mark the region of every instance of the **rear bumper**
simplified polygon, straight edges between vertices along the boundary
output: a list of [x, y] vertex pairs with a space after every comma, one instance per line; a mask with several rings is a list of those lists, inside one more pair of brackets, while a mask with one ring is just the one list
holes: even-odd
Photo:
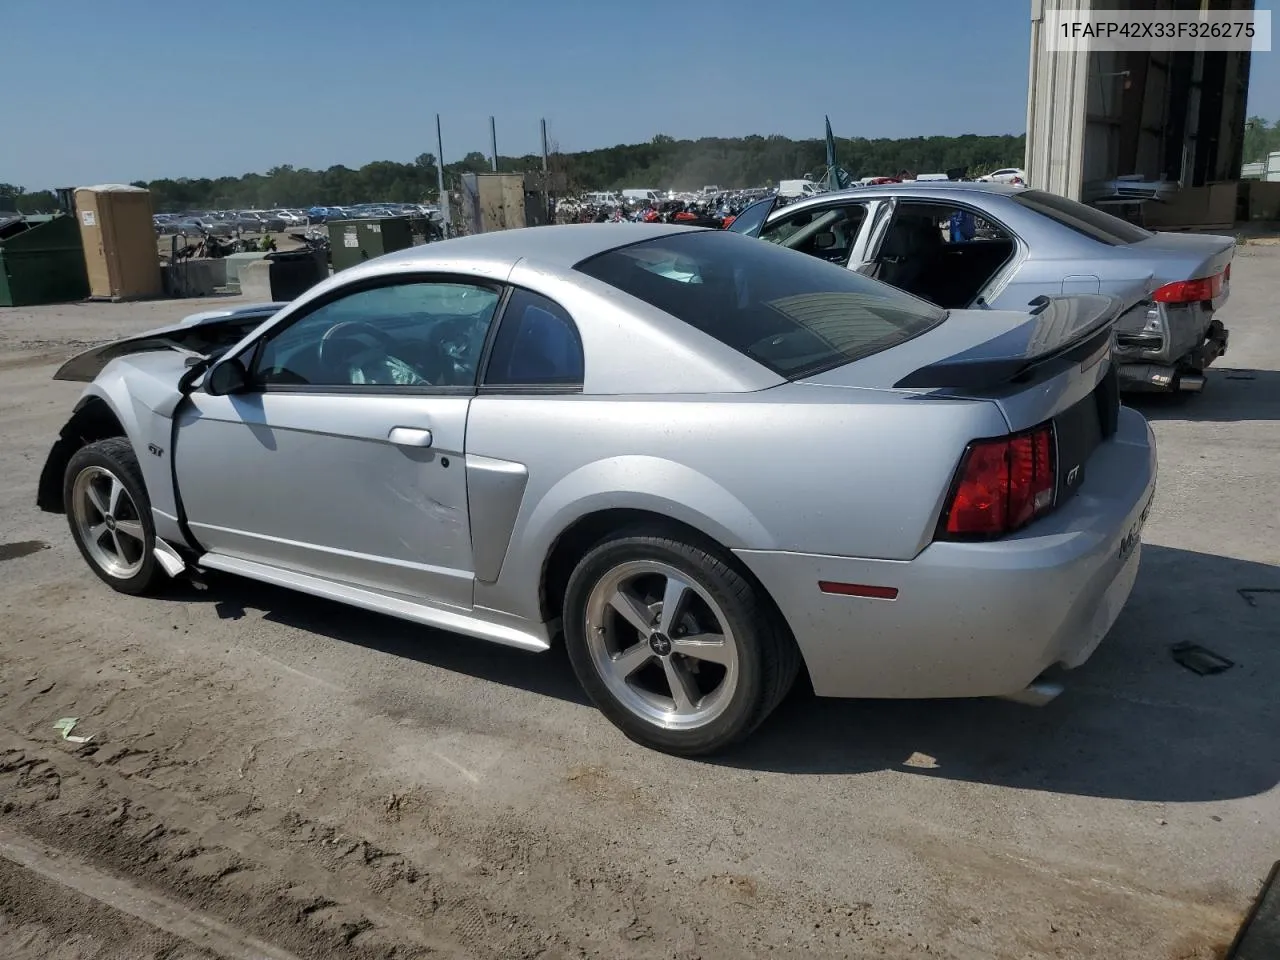
[[1153, 305], [1148, 310], [1136, 309], [1126, 314], [1117, 325], [1117, 337], [1114, 355], [1118, 365], [1122, 389], [1166, 391], [1177, 389], [1178, 374], [1185, 372], [1201, 372], [1226, 352], [1229, 334], [1220, 320], [1215, 319], [1215, 312], [1226, 302], [1225, 292], [1219, 299], [1207, 304]]
[[[888, 561], [770, 551], [735, 551], [771, 593], [792, 629], [817, 692], [820, 696], [887, 698], [1002, 696], [1019, 692], [1050, 666], [1076, 667], [1086, 660], [1110, 629], [1132, 590], [1139, 563], [1141, 530], [1154, 490], [1157, 466], [1154, 439], [1143, 416], [1123, 407], [1117, 436], [1099, 448], [1089, 462], [1086, 480], [1072, 500], [1022, 533], [994, 543], [935, 542], [910, 561]], [[895, 601], [825, 594], [818, 589], [819, 580], [893, 587], [899, 591]]]

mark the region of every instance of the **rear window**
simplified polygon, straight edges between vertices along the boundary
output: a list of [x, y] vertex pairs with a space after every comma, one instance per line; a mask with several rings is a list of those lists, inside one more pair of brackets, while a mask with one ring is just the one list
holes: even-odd
[[676, 317], [788, 379], [796, 379], [865, 357], [916, 337], [945, 320], [946, 311], [849, 270], [779, 246], [724, 231], [695, 231], [662, 236], [599, 254], [576, 265], [576, 269]]
[[1038, 190], [1023, 190], [1011, 196], [1014, 201], [1067, 227], [1108, 245], [1124, 245], [1139, 242], [1153, 236], [1151, 232], [1112, 215], [1058, 195]]

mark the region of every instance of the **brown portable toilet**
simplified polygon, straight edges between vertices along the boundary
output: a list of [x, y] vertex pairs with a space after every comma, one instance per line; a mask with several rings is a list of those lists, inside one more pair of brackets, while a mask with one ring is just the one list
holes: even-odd
[[160, 296], [163, 290], [150, 193], [145, 189], [128, 185], [108, 184], [75, 189], [75, 207], [82, 237], [90, 289], [90, 299], [129, 300]]

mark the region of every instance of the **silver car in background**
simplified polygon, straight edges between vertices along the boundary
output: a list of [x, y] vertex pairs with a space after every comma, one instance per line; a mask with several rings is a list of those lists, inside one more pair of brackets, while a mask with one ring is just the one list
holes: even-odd
[[1002, 183], [932, 182], [891, 184], [840, 191], [781, 207], [772, 197], [746, 208], [728, 229], [775, 242], [874, 277], [945, 308], [1023, 309], [1038, 295], [1104, 294], [1119, 297], [1125, 308], [1116, 326], [1116, 355], [1123, 389], [1138, 391], [1200, 391], [1205, 369], [1227, 350], [1228, 332], [1215, 315], [1228, 298], [1234, 237], [1148, 231], [1105, 212], [1050, 193]]
[[604, 224], [512, 230], [415, 247], [342, 271], [290, 304], [211, 313], [71, 359], [57, 377], [89, 383], [43, 468], [38, 504], [67, 514], [73, 538], [95, 574], [122, 593], [146, 593], [190, 566], [236, 574], [492, 642], [543, 652], [562, 632], [576, 674], [595, 704], [631, 738], [682, 755], [715, 751], [748, 734], [777, 706], [802, 668], [821, 697], [1051, 697], [1058, 689], [1044, 671], [1082, 664], [1109, 630], [1132, 588], [1156, 475], [1154, 439], [1142, 415], [1120, 407], [1111, 351], [1118, 301], [1098, 295], [1045, 299], [1019, 311], [945, 310], [806, 255], [716, 229]]

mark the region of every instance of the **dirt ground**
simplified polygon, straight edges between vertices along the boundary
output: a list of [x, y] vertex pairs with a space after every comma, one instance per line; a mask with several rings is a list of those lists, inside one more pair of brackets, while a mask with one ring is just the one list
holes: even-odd
[[[1280, 848], [1280, 645], [1280, 348], [1275, 333], [1280, 247], [1240, 247], [1225, 315], [1232, 346], [1201, 397], [1141, 403], [1160, 439], [1161, 478], [1135, 593], [1112, 634], [1054, 704], [1039, 710], [1001, 702], [833, 702], [798, 690], [747, 745], [711, 763], [675, 759], [633, 746], [584, 703], [562, 651], [537, 656], [432, 631], [228, 576], [177, 584], [159, 600], [115, 595], [87, 571], [61, 518], [34, 509], [36, 476], [78, 389], [49, 379], [57, 363], [80, 348], [205, 309], [209, 300], [0, 310], [0, 955], [9, 958], [511, 958], [629, 960], [777, 957], [1129, 958], [1203, 960], [1221, 955]], [[1201, 677], [1176, 664], [1168, 647], [1181, 639], [1202, 643], [1236, 662], [1225, 674]], [[54, 722], [69, 716], [88, 743], [64, 741]]]

